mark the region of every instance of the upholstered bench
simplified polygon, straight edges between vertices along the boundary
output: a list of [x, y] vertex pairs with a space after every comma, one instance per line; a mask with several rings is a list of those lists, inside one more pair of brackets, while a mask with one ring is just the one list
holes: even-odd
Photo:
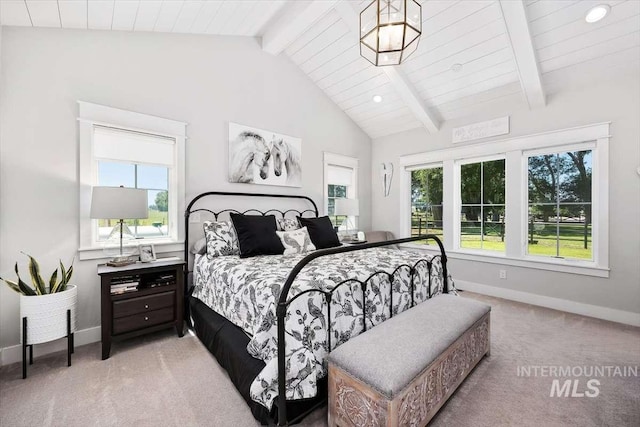
[[485, 354], [489, 353], [490, 306], [477, 301], [448, 294], [443, 294], [432, 298], [392, 318], [339, 346], [329, 355], [329, 426], [425, 426]]

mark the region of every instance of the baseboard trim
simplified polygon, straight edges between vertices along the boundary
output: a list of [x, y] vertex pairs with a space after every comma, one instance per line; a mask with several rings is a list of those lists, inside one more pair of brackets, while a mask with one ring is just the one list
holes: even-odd
[[497, 287], [456, 279], [454, 284], [458, 289], [520, 302], [572, 313], [601, 319], [634, 326], [640, 326], [640, 313], [637, 313], [588, 304], [557, 298]]
[[[79, 330], [74, 333], [74, 346], [79, 346], [101, 341], [101, 326]], [[22, 361], [22, 344], [0, 348], [0, 366], [8, 365]], [[66, 339], [62, 338], [57, 340], [45, 343], [34, 345], [34, 358], [55, 352], [66, 350]]]

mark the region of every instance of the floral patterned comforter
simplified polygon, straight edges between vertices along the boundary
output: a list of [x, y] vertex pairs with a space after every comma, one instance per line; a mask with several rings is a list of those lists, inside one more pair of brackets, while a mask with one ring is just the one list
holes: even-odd
[[[195, 288], [192, 295], [245, 331], [252, 337], [247, 348], [249, 354], [264, 361], [266, 366], [253, 382], [251, 388], [252, 399], [270, 409], [277, 395], [277, 338], [276, 307], [281, 289], [290, 271], [306, 254], [284, 256], [274, 255], [241, 259], [237, 256], [222, 256], [210, 259], [206, 256], [197, 256], [194, 266]], [[416, 265], [414, 303], [422, 302], [429, 297], [429, 285], [433, 296], [442, 291], [442, 268], [439, 256], [432, 257], [424, 253], [386, 248], [374, 248], [321, 257], [308, 264], [299, 274], [289, 292], [289, 298], [309, 289], [329, 290], [346, 279], [368, 280], [366, 294], [366, 324], [368, 329], [389, 318], [389, 287], [393, 286], [393, 313], [400, 313], [411, 306], [409, 266]], [[358, 282], [349, 282], [335, 291], [331, 301], [331, 323], [328, 329], [327, 302], [320, 292], [308, 292], [290, 304], [286, 319], [287, 399], [313, 398], [317, 393], [316, 383], [327, 374], [326, 358], [328, 351], [327, 333], [330, 329], [332, 349], [363, 331], [363, 294]], [[380, 271], [394, 273], [391, 281], [388, 274], [373, 274]]]

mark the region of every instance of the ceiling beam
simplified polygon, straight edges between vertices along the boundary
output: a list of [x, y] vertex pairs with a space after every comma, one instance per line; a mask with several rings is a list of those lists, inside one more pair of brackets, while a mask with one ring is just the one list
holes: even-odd
[[283, 11], [281, 17], [271, 24], [265, 33], [262, 38], [262, 49], [267, 52], [277, 56], [280, 53], [305, 32], [310, 27], [325, 15], [333, 9], [338, 0], [313, 0], [311, 1], [299, 1], [291, 2]]
[[522, 0], [500, 0], [500, 4], [506, 27], [509, 36], [517, 67], [521, 86], [530, 108], [544, 107], [546, 103], [546, 98], [541, 78], [538, 64], [526, 14], [526, 8]]
[[[388, 78], [391, 84], [410, 110], [423, 125], [429, 133], [436, 133], [439, 129], [439, 122], [430, 112], [421, 99], [413, 86], [397, 67], [391, 66], [378, 67]], [[335, 4], [335, 9], [343, 21], [347, 24], [351, 31], [359, 37], [360, 36], [359, 21], [359, 13], [346, 1], [340, 1]], [[367, 61], [363, 57], [362, 61]]]

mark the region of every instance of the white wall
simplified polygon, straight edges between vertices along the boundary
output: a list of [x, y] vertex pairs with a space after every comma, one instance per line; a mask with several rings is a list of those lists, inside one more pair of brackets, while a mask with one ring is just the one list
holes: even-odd
[[[0, 275], [11, 276], [14, 260], [25, 261], [20, 251], [28, 252], [40, 260], [44, 271], [52, 271], [59, 257], [68, 262], [76, 253], [78, 245], [78, 178], [77, 99], [187, 122], [188, 126], [186, 188], [188, 200], [200, 192], [214, 190], [273, 192], [310, 195], [323, 210], [322, 152], [327, 151], [360, 158], [360, 224], [364, 230], [370, 227], [370, 139], [293, 64], [283, 56], [275, 57], [261, 51], [258, 39], [244, 38], [4, 27], [1, 59], [4, 64], [0, 87], [2, 91], [0, 125]], [[227, 184], [227, 125], [231, 121], [300, 137], [303, 145], [303, 189]], [[96, 261], [76, 262], [75, 283], [79, 285], [79, 329], [100, 325], [99, 282], [96, 273]], [[2, 284], [0, 288], [0, 348], [18, 344], [18, 296]]]
[[[640, 178], [636, 172], [640, 162], [640, 81], [636, 75], [616, 83], [602, 84], [592, 88], [549, 97], [547, 107], [532, 111], [524, 109], [518, 111], [498, 110], [485, 111], [479, 116], [460, 122], [446, 122], [437, 134], [431, 135], [419, 129], [374, 140], [372, 154], [373, 176], [373, 228], [390, 230], [399, 233], [399, 179], [393, 179], [391, 195], [387, 198], [382, 197], [377, 169], [382, 162], [393, 161], [397, 171], [399, 156], [453, 147], [450, 134], [453, 127], [511, 114], [511, 136], [519, 136], [589, 124], [611, 121], [610, 162], [610, 279], [460, 260], [451, 260], [451, 271], [455, 279], [502, 288], [512, 295], [522, 295], [510, 291], [517, 291], [634, 313], [640, 313]], [[508, 280], [498, 280], [498, 269], [508, 270]], [[631, 318], [640, 319], [636, 314]]]

